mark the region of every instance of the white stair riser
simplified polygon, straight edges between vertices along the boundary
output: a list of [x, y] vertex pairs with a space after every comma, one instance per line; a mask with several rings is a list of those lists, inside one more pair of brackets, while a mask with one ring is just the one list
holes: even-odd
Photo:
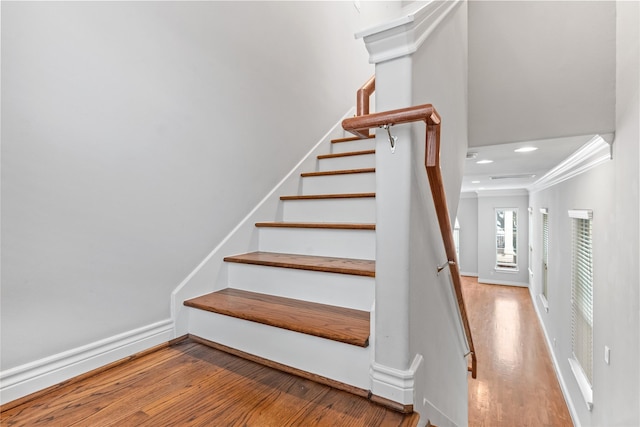
[[205, 339], [301, 370], [333, 379], [340, 382], [364, 389], [370, 389], [369, 371], [370, 359], [370, 347], [364, 348], [273, 327], [201, 310], [189, 308], [189, 333]]
[[375, 139], [367, 139], [361, 140], [337, 143], [332, 143], [331, 148], [331, 152], [335, 154], [340, 153], [352, 152], [359, 151], [370, 150], [375, 149]]
[[295, 254], [364, 259], [375, 259], [375, 230], [324, 229], [298, 228], [275, 228], [261, 227], [259, 231], [259, 251]]
[[305, 177], [302, 178], [302, 195], [325, 194], [337, 194], [360, 193], [374, 193], [376, 188], [375, 172], [369, 172], [367, 173], [361, 173]]
[[375, 223], [376, 210], [375, 205], [375, 197], [368, 197], [364, 198], [338, 199], [284, 200], [283, 215], [283, 221], [304, 222], [339, 222], [362, 223]]
[[319, 303], [367, 311], [371, 310], [375, 296], [375, 279], [371, 277], [283, 268], [235, 263], [227, 263], [229, 287], [242, 290]]
[[327, 171], [351, 169], [371, 168], [375, 168], [375, 154], [367, 154], [365, 155], [357, 155], [341, 157], [321, 159], [318, 162], [318, 171]]

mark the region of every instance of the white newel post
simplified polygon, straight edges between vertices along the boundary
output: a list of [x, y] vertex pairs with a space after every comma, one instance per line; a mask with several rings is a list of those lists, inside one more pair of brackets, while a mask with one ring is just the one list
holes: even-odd
[[[398, 137], [394, 154], [390, 148], [387, 132], [381, 129], [376, 132], [376, 269], [374, 362], [372, 366], [372, 392], [376, 395], [405, 404], [412, 404], [412, 387], [408, 388], [406, 384], [407, 376], [405, 372], [409, 367], [409, 262], [409, 216], [412, 155], [410, 126], [391, 127], [392, 135]], [[411, 106], [411, 57], [405, 56], [376, 65], [376, 112]]]
[[[376, 278], [374, 334], [374, 354], [371, 370], [371, 390], [374, 395], [407, 405], [414, 404], [414, 377], [422, 359], [421, 355], [410, 355], [409, 328], [409, 303], [410, 277], [409, 273], [411, 182], [414, 161], [412, 157], [412, 138], [409, 124], [391, 128], [391, 134], [398, 137], [395, 153], [391, 152], [387, 132], [381, 129], [376, 130]], [[412, 83], [413, 55], [446, 15], [456, 8], [461, 1], [424, 3], [400, 18], [357, 34], [363, 38], [370, 55], [370, 62], [375, 63], [376, 81], [376, 112], [413, 106]]]

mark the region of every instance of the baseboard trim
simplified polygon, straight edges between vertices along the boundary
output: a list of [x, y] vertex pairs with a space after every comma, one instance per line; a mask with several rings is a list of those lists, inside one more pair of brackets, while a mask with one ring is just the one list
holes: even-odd
[[370, 373], [372, 384], [372, 390], [375, 395], [395, 402], [400, 402], [400, 404], [408, 407], [413, 405], [414, 384], [415, 374], [420, 365], [423, 361], [422, 355], [416, 354], [412, 363], [408, 370], [401, 370], [393, 368], [373, 362], [370, 369]]
[[478, 277], [478, 273], [476, 272], [460, 272], [460, 275], [463, 276], [474, 277]]
[[430, 417], [425, 427], [431, 426], [436, 427], [435, 425], [431, 424], [431, 420], [435, 418], [439, 426], [455, 426], [459, 425], [452, 420], [435, 406], [431, 401], [425, 398], [424, 401], [425, 406], [428, 406], [430, 409], [429, 413]]
[[573, 422], [574, 426], [580, 427], [581, 423], [571, 397], [569, 394], [568, 388], [560, 369], [560, 366], [556, 357], [549, 335], [542, 317], [542, 314], [536, 301], [531, 289], [530, 290], [530, 294], [535, 311], [544, 336], [548, 351], [551, 357], [553, 367], [566, 403]]
[[507, 286], [524, 287], [528, 288], [530, 283], [522, 282], [505, 281], [501, 280], [487, 279], [478, 277], [478, 283], [481, 284], [486, 284], [503, 285]]
[[121, 363], [167, 345], [172, 340], [174, 326], [171, 318], [161, 321], [102, 340], [13, 368], [0, 372], [0, 402], [3, 410], [13, 407], [40, 394], [62, 385], [80, 379]]

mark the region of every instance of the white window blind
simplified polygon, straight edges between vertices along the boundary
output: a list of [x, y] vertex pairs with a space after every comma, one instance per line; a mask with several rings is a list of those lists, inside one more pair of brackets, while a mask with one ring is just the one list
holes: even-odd
[[569, 214], [572, 218], [572, 298], [571, 302], [572, 308], [572, 347], [575, 359], [579, 364], [590, 385], [593, 383], [593, 275], [592, 220], [590, 211], [570, 211]]
[[543, 212], [542, 217], [542, 271], [543, 293], [544, 297], [548, 300], [548, 249], [549, 233], [548, 214]]

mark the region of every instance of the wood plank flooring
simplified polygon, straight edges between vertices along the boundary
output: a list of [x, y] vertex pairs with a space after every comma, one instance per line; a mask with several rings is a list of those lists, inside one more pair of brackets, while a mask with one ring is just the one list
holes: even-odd
[[231, 355], [190, 340], [185, 340], [82, 380], [56, 388], [50, 392], [1, 413], [1, 426], [120, 426], [260, 426], [391, 426], [406, 427], [415, 425], [417, 415], [405, 415], [385, 408], [363, 398], [255, 363]]
[[492, 426], [545, 426], [560, 427], [573, 425], [553, 367], [547, 346], [527, 288], [480, 284], [473, 277], [463, 277], [463, 292], [468, 312], [478, 360], [478, 379], [469, 379], [469, 427]]

